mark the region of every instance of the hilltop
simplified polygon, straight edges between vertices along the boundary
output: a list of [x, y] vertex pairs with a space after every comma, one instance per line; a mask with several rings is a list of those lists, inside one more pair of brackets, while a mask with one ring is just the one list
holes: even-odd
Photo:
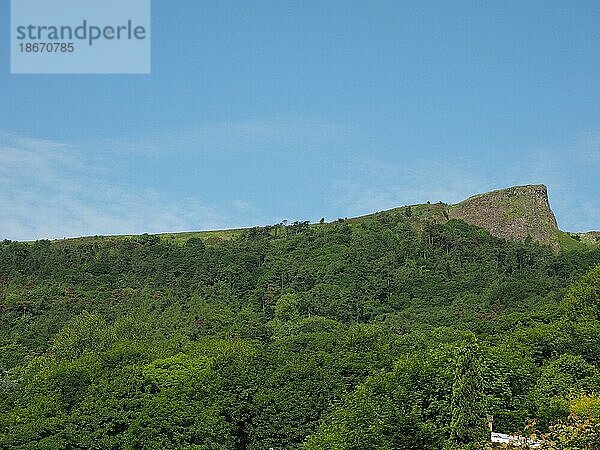
[[[550, 205], [547, 186], [541, 184], [510, 187], [474, 195], [456, 204], [448, 204], [444, 202], [407, 205], [387, 210], [356, 217], [336, 220], [356, 224], [370, 218], [380, 217], [384, 215], [401, 217], [417, 231], [422, 231], [427, 223], [443, 224], [451, 220], [461, 220], [469, 224], [488, 230], [492, 236], [509, 240], [523, 241], [527, 239], [549, 246], [555, 249], [569, 250], [580, 249], [600, 243], [600, 232], [572, 233], [561, 231]], [[163, 233], [157, 235], [164, 241], [183, 244], [192, 238], [199, 238], [207, 242], [234, 239], [252, 228], [237, 228], [233, 229]], [[85, 242], [99, 237], [95, 236], [61, 240], [60, 242], [70, 242], [74, 241]], [[120, 236], [102, 236], [103, 239], [116, 240], [134, 238], [133, 234]], [[272, 233], [283, 224], [256, 228]], [[307, 222], [296, 222], [296, 224], [304, 224]], [[317, 227], [322, 224], [312, 224]]]
[[510, 187], [474, 195], [456, 204], [434, 203], [411, 205], [361, 217], [350, 220], [355, 221], [381, 214], [402, 213], [409, 218], [414, 227], [422, 228], [423, 224], [430, 222], [439, 224], [454, 220], [461, 220], [469, 224], [488, 230], [493, 236], [509, 240], [522, 241], [528, 239], [558, 249], [566, 250], [581, 249], [588, 245], [597, 245], [600, 241], [600, 232], [572, 233], [561, 231], [550, 205], [547, 186], [541, 184]]
[[534, 241], [553, 246], [557, 246], [559, 242], [559, 228], [554, 214], [550, 206], [547, 187], [543, 185], [527, 185], [507, 188], [473, 196], [449, 208], [449, 218], [454, 219], [460, 219], [466, 222], [489, 230], [492, 235], [506, 239], [521, 240], [531, 237]]
[[579, 233], [573, 235], [575, 239], [585, 243], [588, 244], [593, 244], [597, 245], [600, 244], [600, 232], [596, 231], [589, 231], [591, 232]]

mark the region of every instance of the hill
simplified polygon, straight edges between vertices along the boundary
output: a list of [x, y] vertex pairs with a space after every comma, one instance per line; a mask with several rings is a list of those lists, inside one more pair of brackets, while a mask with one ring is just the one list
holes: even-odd
[[222, 450], [400, 448], [444, 450], [460, 430], [461, 415], [475, 415], [464, 439], [480, 439], [483, 415], [492, 414], [497, 431], [521, 433], [527, 421], [535, 419], [542, 429], [568, 416], [571, 400], [590, 402], [600, 389], [600, 315], [598, 307], [600, 247], [582, 245], [570, 251], [557, 251], [532, 239], [503, 239], [482, 228], [451, 217], [448, 205], [438, 204], [404, 207], [359, 218], [313, 225], [303, 222], [221, 232], [86, 238], [56, 241], [0, 242], [0, 448], [21, 449], [197, 448]]
[[[505, 239], [521, 241], [529, 239], [551, 247], [556, 250], [561, 249], [568, 251], [581, 249], [588, 245], [600, 245], [600, 232], [576, 233], [565, 232], [560, 230], [548, 199], [548, 191], [546, 185], [526, 185], [507, 188], [475, 195], [457, 204], [448, 204], [440, 202], [432, 204], [414, 204], [352, 218], [340, 219], [350, 224], [357, 224], [364, 220], [378, 217], [382, 215], [401, 217], [417, 231], [422, 231], [428, 223], [444, 223], [450, 220], [461, 220], [469, 224], [486, 229], [494, 236]], [[157, 236], [166, 241], [183, 244], [189, 239], [198, 238], [208, 241], [233, 239], [250, 230], [249, 228], [185, 232], [175, 233], [162, 233]], [[64, 242], [83, 242], [95, 237], [85, 237], [60, 240]], [[103, 239], [130, 239], [135, 236], [108, 236]], [[264, 227], [273, 234], [282, 224]]]
[[406, 206], [348, 220], [355, 222], [384, 213], [405, 215], [416, 229], [422, 229], [425, 223], [444, 223], [456, 219], [486, 229], [495, 237], [511, 240], [523, 241], [529, 239], [551, 247], [556, 250], [561, 249], [567, 251], [582, 249], [587, 245], [598, 245], [600, 241], [600, 232], [571, 233], [560, 230], [549, 202], [547, 186], [541, 185], [533, 185], [515, 186], [504, 189], [478, 194], [456, 204], [437, 203], [433, 204], [419, 204]]

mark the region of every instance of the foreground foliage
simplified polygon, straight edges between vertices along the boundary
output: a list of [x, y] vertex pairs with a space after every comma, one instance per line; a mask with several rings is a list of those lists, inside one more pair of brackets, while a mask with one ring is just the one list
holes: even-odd
[[572, 422], [571, 400], [600, 392], [600, 273], [598, 249], [559, 254], [532, 242], [506, 242], [457, 220], [440, 224], [425, 223], [401, 211], [357, 221], [310, 226], [304, 223], [248, 230], [231, 240], [189, 238], [185, 243], [147, 235], [130, 238], [90, 238], [68, 242], [0, 243], [0, 447], [20, 449], [140, 448], [250, 449], [421, 449], [468, 448], [486, 440], [485, 415], [493, 413], [497, 430], [520, 433], [534, 417], [541, 434], [577, 428], [577, 439], [596, 439], [597, 423], [591, 417]]

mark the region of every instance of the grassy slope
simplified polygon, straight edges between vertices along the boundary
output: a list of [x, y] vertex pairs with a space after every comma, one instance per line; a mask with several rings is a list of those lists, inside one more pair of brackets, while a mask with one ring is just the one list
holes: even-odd
[[[395, 208], [352, 218], [345, 219], [349, 224], [358, 223], [366, 219], [377, 217], [381, 214], [410, 216], [410, 221], [416, 229], [421, 229], [426, 222], [430, 221], [442, 223], [448, 220], [448, 212], [456, 205], [449, 205], [441, 202], [432, 204], [419, 204]], [[249, 228], [238, 228], [236, 229], [197, 231], [156, 234], [163, 240], [181, 245], [191, 238], [199, 238], [209, 242], [213, 239], [220, 240], [228, 240], [236, 237]], [[577, 233], [578, 238], [574, 238], [572, 233], [558, 231], [556, 238], [564, 251], [574, 251], [591, 246], [600, 245], [600, 232]], [[60, 240], [56, 242], [88, 242], [95, 239], [113, 240], [132, 239], [134, 235], [117, 235], [115, 236], [94, 236]], [[522, 214], [518, 204], [511, 205], [508, 212], [516, 215]], [[489, 194], [483, 193], [473, 196], [457, 205]], [[555, 234], [555, 230], [548, 230], [550, 234]], [[526, 189], [531, 186], [523, 186], [522, 189]], [[318, 226], [317, 223], [310, 226]]]
[[[163, 240], [179, 244], [183, 244], [192, 238], [199, 238], [206, 241], [212, 239], [228, 240], [237, 236], [248, 228], [240, 228], [238, 229], [212, 230], [168, 233], [163, 233], [155, 234]], [[112, 240], [117, 241], [130, 239], [140, 235], [110, 235], [108, 236], [90, 236], [73, 238], [61, 239], [53, 241], [57, 243], [84, 243], [100, 239], [109, 241]]]
[[562, 250], [566, 252], [581, 250], [587, 247], [586, 243], [579, 241], [575, 239], [568, 233], [563, 231], [559, 231], [558, 236], [558, 241]]
[[[162, 240], [181, 245], [193, 238], [199, 238], [205, 241], [209, 241], [213, 239], [224, 240], [229, 240], [238, 236], [249, 228], [239, 228], [235, 229], [197, 231], [170, 233], [160, 233], [158, 235]], [[425, 221], [443, 222], [447, 220], [445, 214], [449, 205], [437, 203], [435, 204], [420, 204], [411, 206], [411, 221], [418, 229]], [[580, 250], [590, 246], [595, 246], [600, 245], [595, 238], [595, 234], [585, 233], [578, 234], [580, 240], [573, 238], [571, 234], [563, 231], [559, 231], [557, 238], [562, 249], [567, 252]], [[57, 240], [56, 242], [72, 243], [77, 242], [84, 243], [98, 239], [109, 240], [120, 240], [133, 238], [136, 235], [117, 235], [113, 236], [94, 236]], [[399, 214], [406, 215], [406, 207], [400, 207], [389, 210], [353, 218], [347, 219], [349, 223], [357, 223], [369, 218], [373, 218], [382, 213], [389, 214]], [[318, 226], [318, 224], [314, 224], [310, 226]]]

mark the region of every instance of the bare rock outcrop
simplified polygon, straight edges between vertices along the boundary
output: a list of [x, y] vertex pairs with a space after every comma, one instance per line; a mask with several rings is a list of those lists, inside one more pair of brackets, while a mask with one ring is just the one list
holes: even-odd
[[550, 207], [546, 185], [527, 185], [512, 187], [474, 196], [449, 207], [448, 214], [450, 219], [460, 219], [466, 222], [489, 230], [492, 235], [506, 239], [523, 240], [529, 237], [538, 242], [559, 248], [558, 242], [559, 230], [555, 216]]

